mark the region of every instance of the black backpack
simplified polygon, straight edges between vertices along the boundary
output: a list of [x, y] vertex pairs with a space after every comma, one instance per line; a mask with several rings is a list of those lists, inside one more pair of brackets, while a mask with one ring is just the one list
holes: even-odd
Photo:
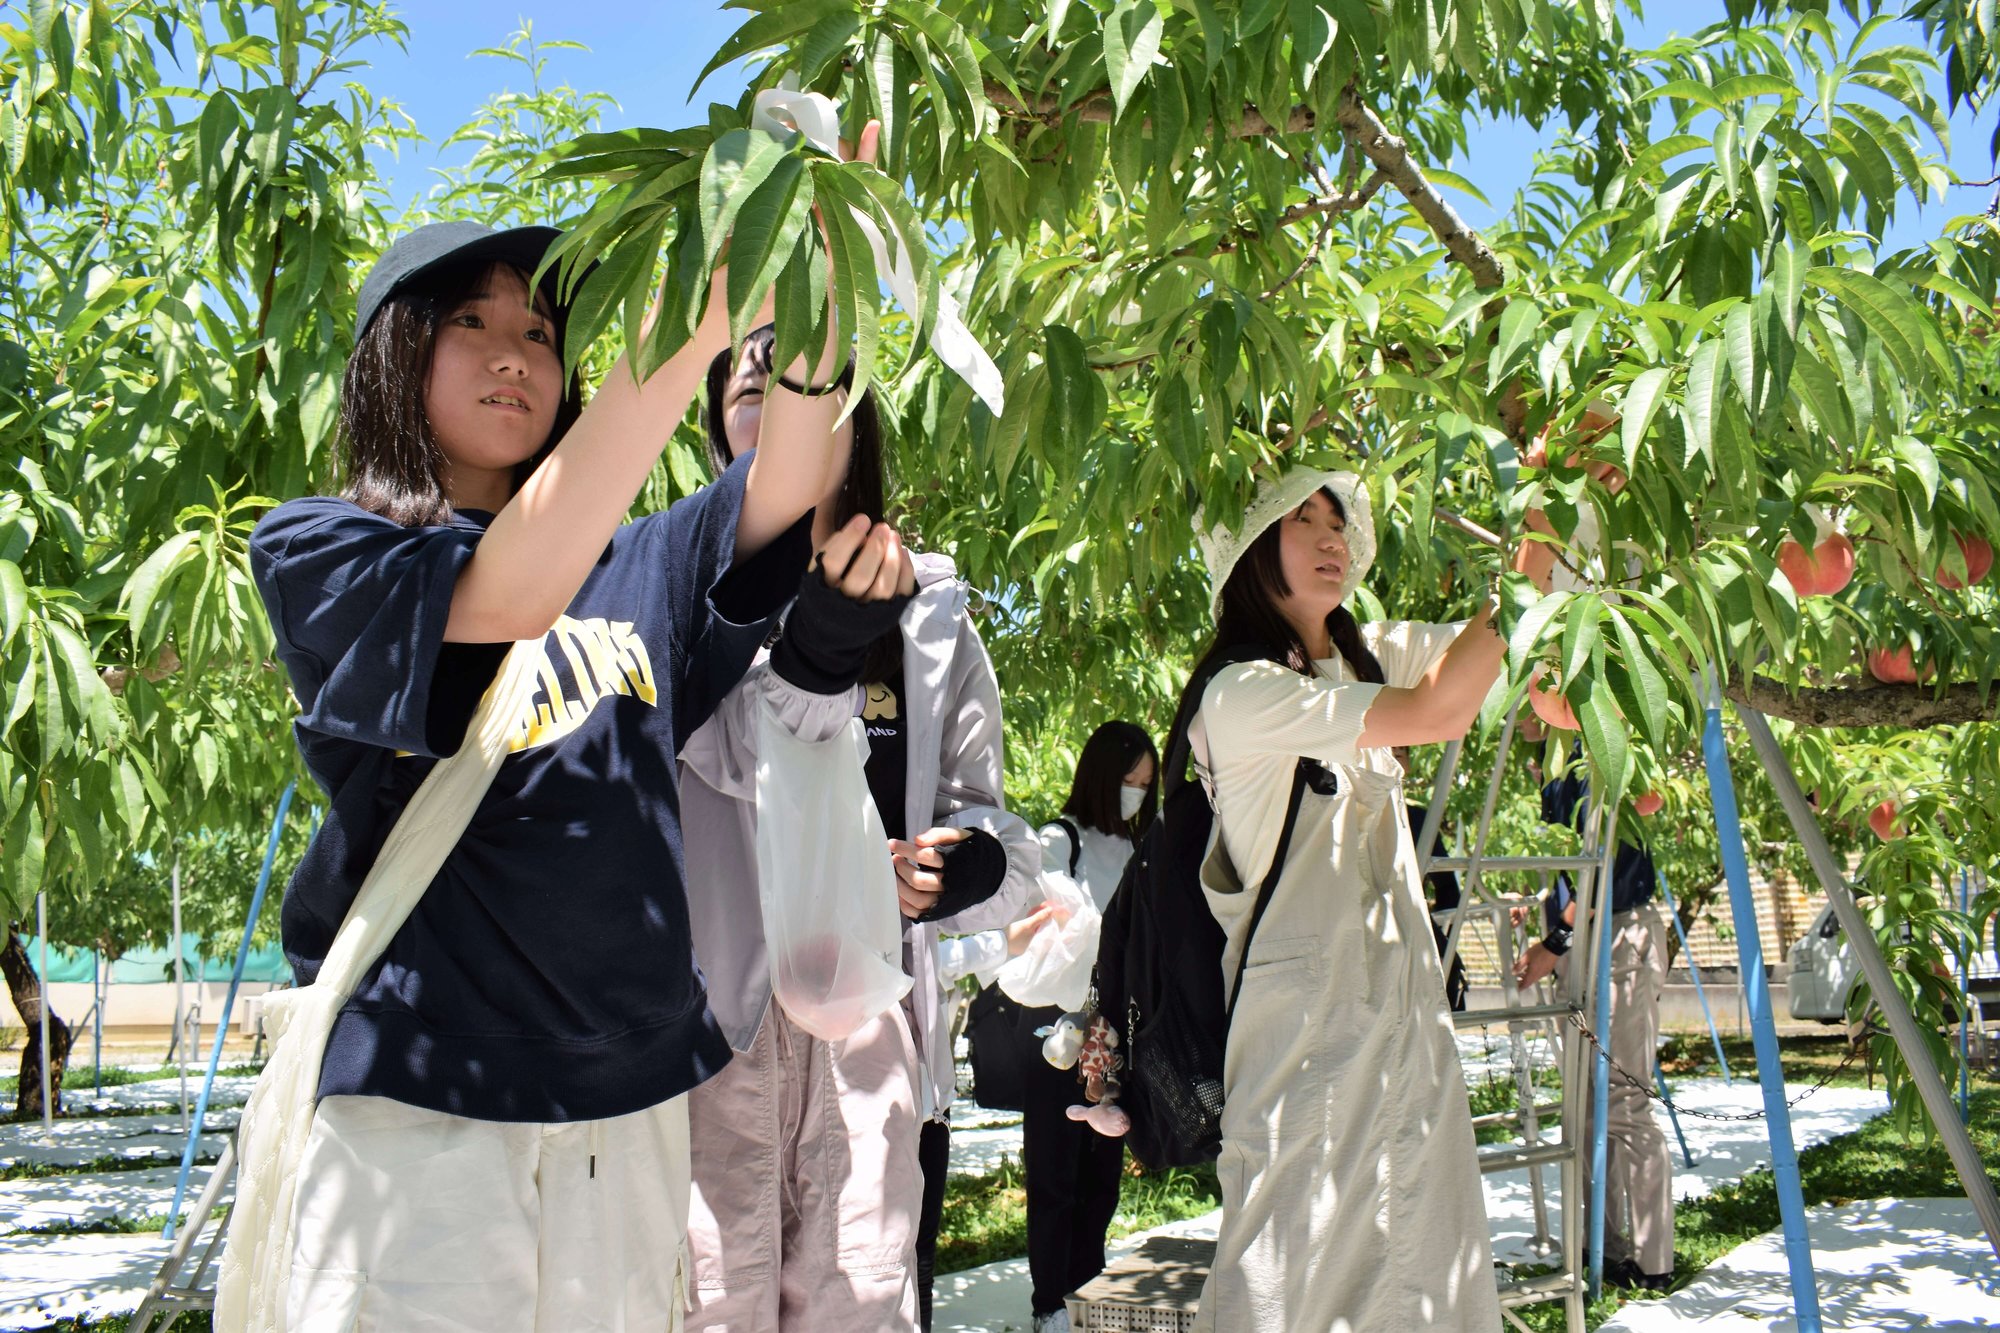
[[[1209, 909], [1199, 878], [1213, 826], [1213, 812], [1200, 782], [1184, 780], [1170, 792], [1157, 816], [1144, 832], [1105, 911], [1093, 981], [1100, 1011], [1119, 1033], [1124, 1066], [1118, 1104], [1131, 1117], [1126, 1146], [1149, 1169], [1181, 1166], [1214, 1159], [1220, 1151], [1224, 1053], [1231, 1011], [1241, 984], [1241, 968], [1225, 1001], [1222, 983], [1223, 930]], [[1306, 787], [1327, 792], [1333, 776], [1315, 761], [1300, 759], [1295, 765], [1285, 820], [1271, 864], [1258, 884], [1245, 944], [1245, 957], [1286, 858]], [[1177, 724], [1163, 771], [1177, 778], [1185, 772], [1189, 752], [1184, 727]], [[1220, 665], [1265, 657], [1264, 653], [1247, 652]]]

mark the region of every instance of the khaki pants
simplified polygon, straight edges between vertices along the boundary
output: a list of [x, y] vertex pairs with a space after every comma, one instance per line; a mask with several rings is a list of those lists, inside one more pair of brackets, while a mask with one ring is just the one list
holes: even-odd
[[688, 1141], [685, 1097], [621, 1118], [565, 1124], [507, 1123], [468, 1119], [375, 1097], [339, 1096], [320, 1101], [304, 1154], [295, 1210], [294, 1263], [286, 1326], [293, 1333], [655, 1333], [675, 1328], [684, 1303], [682, 1246], [688, 1205]]
[[718, 1333], [876, 1333], [916, 1329], [915, 1241], [923, 1193], [915, 1099], [916, 1056], [904, 1010], [897, 1005], [841, 1042], [823, 1042], [798, 1029], [773, 1002], [749, 1051], [738, 1053], [719, 1075], [689, 1094], [694, 1186], [689, 1223], [692, 1308], [687, 1328]]
[[[1672, 1164], [1669, 1145], [1651, 1106], [1651, 1077], [1656, 1057], [1660, 999], [1665, 980], [1667, 923], [1656, 906], [1650, 904], [1612, 916], [1610, 1060], [1645, 1082], [1633, 1082], [1613, 1067], [1608, 1074], [1605, 1258], [1609, 1264], [1631, 1259], [1647, 1274], [1664, 1274], [1674, 1270]], [[1591, 1102], [1586, 1096], [1582, 1132], [1589, 1143]]]

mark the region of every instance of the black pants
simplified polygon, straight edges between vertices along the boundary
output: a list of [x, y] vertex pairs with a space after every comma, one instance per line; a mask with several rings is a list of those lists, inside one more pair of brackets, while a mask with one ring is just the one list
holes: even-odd
[[[1039, 1317], [1065, 1308], [1064, 1297], [1100, 1273], [1105, 1265], [1104, 1235], [1117, 1208], [1124, 1161], [1124, 1140], [1107, 1138], [1065, 1114], [1069, 1106], [1083, 1103], [1083, 1092], [1074, 1070], [1059, 1070], [1035, 1060], [1026, 1084], [1023, 1160], [1026, 1190], [1028, 1246], [1032, 1284], [1031, 1311]], [[1047, 1022], [1059, 1012], [1049, 1008]]]
[[919, 1162], [923, 1180], [923, 1191], [916, 1244], [916, 1274], [920, 1327], [926, 1333], [932, 1329], [933, 1284], [936, 1252], [949, 1165], [949, 1125], [942, 1121], [927, 1121], [920, 1127]]

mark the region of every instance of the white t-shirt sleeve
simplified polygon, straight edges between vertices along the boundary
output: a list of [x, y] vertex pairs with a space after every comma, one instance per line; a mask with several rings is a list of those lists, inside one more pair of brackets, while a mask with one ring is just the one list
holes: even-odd
[[1038, 830], [1038, 836], [1042, 850], [1042, 870], [1044, 874], [1056, 873], [1069, 874], [1072, 855], [1076, 849], [1069, 831], [1060, 821], [1053, 821]]
[[1217, 673], [1206, 688], [1201, 705], [1207, 745], [1216, 762], [1263, 756], [1304, 756], [1327, 764], [1350, 765], [1359, 762], [1358, 745], [1368, 710], [1383, 687], [1374, 683], [1333, 681], [1317, 675], [1306, 676], [1272, 661], [1259, 660], [1232, 665]]
[[1372, 622], [1362, 627], [1364, 640], [1375, 653], [1382, 666], [1386, 683], [1391, 686], [1408, 687], [1417, 683], [1444, 654], [1469, 622], [1433, 623], [1409, 621]]

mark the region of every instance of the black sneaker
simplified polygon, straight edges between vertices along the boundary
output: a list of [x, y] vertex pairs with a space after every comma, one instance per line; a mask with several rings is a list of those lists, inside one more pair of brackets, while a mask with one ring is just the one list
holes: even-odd
[[1664, 1274], [1647, 1274], [1634, 1259], [1626, 1258], [1611, 1262], [1604, 1271], [1604, 1281], [1609, 1285], [1652, 1292], [1664, 1292], [1672, 1286], [1674, 1276], [1671, 1271]]

